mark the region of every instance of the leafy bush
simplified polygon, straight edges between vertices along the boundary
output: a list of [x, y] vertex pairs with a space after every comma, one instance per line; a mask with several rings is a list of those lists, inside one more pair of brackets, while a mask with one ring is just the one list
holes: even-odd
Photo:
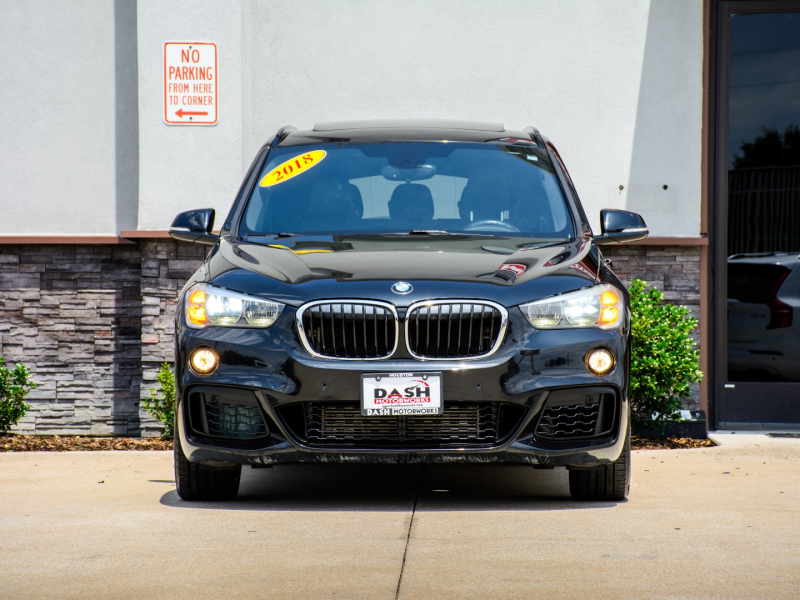
[[663, 303], [663, 293], [640, 280], [634, 279], [630, 285], [632, 342], [631, 347], [631, 396], [632, 426], [634, 431], [641, 432], [657, 429], [663, 432], [667, 424], [679, 420], [679, 411], [682, 406], [681, 399], [690, 395], [690, 385], [701, 380], [703, 374], [699, 368], [699, 353], [689, 335], [697, 326], [697, 321], [686, 307]]
[[4, 366], [4, 358], [0, 356], [0, 434], [4, 434], [23, 417], [30, 406], [23, 401], [29, 392], [38, 385], [30, 379], [30, 372], [22, 363], [17, 363], [14, 369], [10, 370]]
[[175, 377], [169, 363], [163, 363], [156, 379], [159, 385], [155, 388], [151, 388], [148, 398], [142, 400], [141, 405], [146, 409], [148, 413], [164, 425], [164, 430], [160, 439], [169, 440], [173, 438], [173, 432], [175, 413]]

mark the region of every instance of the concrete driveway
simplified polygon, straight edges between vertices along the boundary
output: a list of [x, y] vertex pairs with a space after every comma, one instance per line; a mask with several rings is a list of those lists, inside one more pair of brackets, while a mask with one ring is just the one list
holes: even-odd
[[565, 471], [536, 471], [526, 466], [456, 465], [417, 466], [299, 465], [244, 471], [241, 495], [234, 503], [183, 503], [175, 493], [170, 452], [7, 453], [0, 456], [0, 598], [405, 598], [800, 598], [800, 439], [780, 439], [738, 433], [715, 436], [723, 445], [710, 449], [634, 452], [632, 496], [624, 503], [576, 503], [568, 497]]

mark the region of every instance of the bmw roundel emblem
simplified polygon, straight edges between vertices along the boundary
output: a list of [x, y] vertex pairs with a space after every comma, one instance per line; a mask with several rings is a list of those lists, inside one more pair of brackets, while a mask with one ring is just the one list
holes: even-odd
[[400, 281], [402, 282], [397, 282], [392, 285], [391, 290], [397, 294], [404, 295], [409, 293], [413, 290], [413, 286], [409, 283]]

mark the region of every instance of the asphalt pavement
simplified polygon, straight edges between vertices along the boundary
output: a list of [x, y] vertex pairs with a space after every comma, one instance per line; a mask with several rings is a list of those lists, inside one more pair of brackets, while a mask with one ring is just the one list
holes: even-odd
[[800, 598], [800, 439], [777, 439], [739, 432], [714, 435], [722, 444], [714, 449], [634, 451], [632, 488], [628, 502], [579, 503], [569, 499], [565, 470], [545, 471], [519, 465], [286, 465], [268, 469], [245, 469], [239, 499], [223, 503], [184, 503], [175, 492], [171, 452], [7, 453], [0, 455], [0, 598], [353, 598], [377, 599], [502, 598]]

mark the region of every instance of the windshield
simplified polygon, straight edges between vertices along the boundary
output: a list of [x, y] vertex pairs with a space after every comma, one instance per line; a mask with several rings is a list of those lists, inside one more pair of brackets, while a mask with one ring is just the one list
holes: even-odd
[[279, 148], [271, 151], [246, 207], [239, 229], [241, 237], [322, 234], [364, 234], [457, 233], [515, 235], [549, 240], [573, 238], [574, 231], [565, 200], [545, 150], [532, 143], [500, 143], [399, 142], [366, 144], [335, 143]]

